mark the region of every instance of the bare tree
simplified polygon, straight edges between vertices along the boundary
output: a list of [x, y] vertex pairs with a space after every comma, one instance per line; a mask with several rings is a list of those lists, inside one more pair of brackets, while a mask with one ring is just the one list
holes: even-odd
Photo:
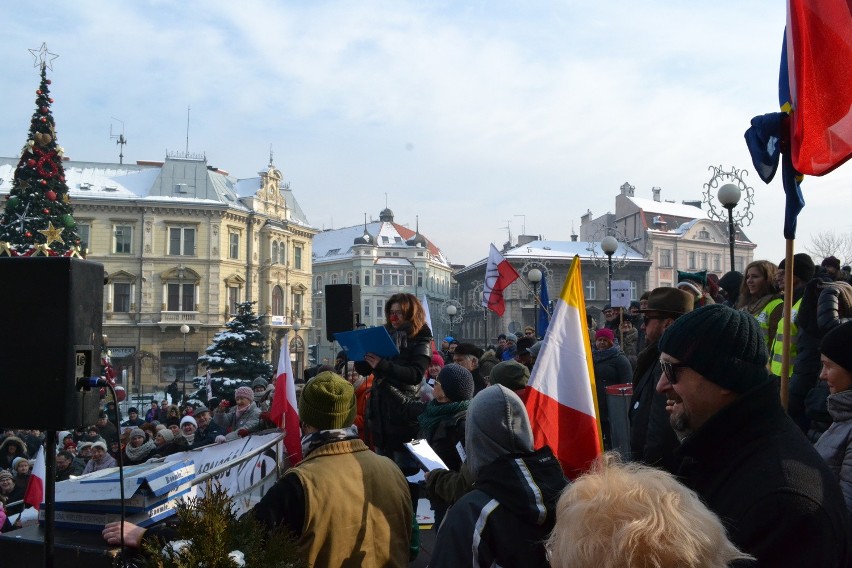
[[830, 256], [834, 256], [839, 259], [842, 265], [844, 265], [852, 263], [852, 233], [838, 233], [832, 230], [811, 234], [811, 242], [804, 248], [812, 257], [818, 265], [822, 259]]

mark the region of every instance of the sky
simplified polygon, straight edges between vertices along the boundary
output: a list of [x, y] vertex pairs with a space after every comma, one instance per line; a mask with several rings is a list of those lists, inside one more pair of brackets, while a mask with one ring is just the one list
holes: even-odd
[[[150, 1], [122, 2], [79, 0], [37, 9], [6, 10], [0, 40], [0, 156], [18, 156], [26, 137], [39, 74], [29, 51], [44, 43], [57, 57], [49, 74], [58, 141], [72, 160], [118, 162], [119, 148], [111, 134], [125, 133], [124, 161], [163, 160], [167, 150], [205, 153], [210, 164], [241, 178], [256, 176], [268, 164], [270, 151], [311, 223], [321, 229], [354, 225], [390, 206], [397, 222], [419, 229], [442, 249], [452, 264], [469, 264], [487, 256], [489, 243], [499, 245], [523, 232], [553, 240], [568, 240], [588, 209], [596, 216], [614, 210], [614, 199], [624, 181], [636, 187], [636, 197], [651, 198], [651, 187], [661, 187], [663, 199], [700, 199], [712, 165], [743, 170], [754, 192], [753, 221], [743, 230], [758, 245], [755, 258], [783, 259], [783, 193], [779, 176], [767, 186], [755, 174], [742, 136], [753, 116], [777, 110], [777, 74], [785, 17], [785, 3], [746, 0], [706, 2], [452, 1]], [[807, 178], [803, 187], [807, 205], [799, 217], [798, 252], [820, 231], [850, 232], [852, 164], [821, 178]]]

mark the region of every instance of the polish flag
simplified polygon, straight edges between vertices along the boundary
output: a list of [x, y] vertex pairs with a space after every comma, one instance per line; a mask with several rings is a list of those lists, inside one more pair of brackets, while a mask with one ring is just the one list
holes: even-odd
[[33, 506], [36, 510], [40, 510], [40, 506], [44, 501], [45, 494], [44, 490], [46, 473], [44, 448], [40, 447], [36, 457], [35, 463], [23, 498], [24, 503]]
[[492, 243], [490, 248], [483, 288], [483, 293], [482, 306], [489, 309], [501, 316], [505, 313], [505, 304], [503, 292], [510, 284], [520, 277], [518, 273], [504, 257], [503, 257]]
[[290, 360], [286, 336], [282, 340], [281, 350], [278, 365], [275, 392], [270, 410], [270, 419], [280, 428], [284, 430], [284, 444], [290, 466], [295, 466], [302, 460], [301, 437], [297, 407], [294, 377]]
[[549, 446], [559, 461], [566, 476], [573, 480], [586, 471], [591, 463], [601, 452], [601, 442], [592, 357], [588, 332], [579, 257], [575, 256], [558, 299], [541, 349], [529, 381], [526, 405], [534, 435], [535, 447]]

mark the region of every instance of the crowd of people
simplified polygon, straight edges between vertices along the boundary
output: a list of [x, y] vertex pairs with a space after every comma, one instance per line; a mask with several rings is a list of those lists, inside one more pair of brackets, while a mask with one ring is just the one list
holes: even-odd
[[[678, 286], [653, 289], [625, 310], [607, 305], [600, 325], [589, 317], [589, 341], [598, 389], [618, 383], [631, 385], [629, 450], [604, 453], [581, 478], [567, 480], [549, 447], [537, 447], [525, 403], [542, 342], [530, 326], [520, 335], [500, 334], [495, 345], [482, 347], [446, 336], [436, 348], [420, 302], [412, 294], [394, 294], [385, 304], [386, 327], [400, 353], [388, 359], [368, 353], [362, 361], [347, 361], [343, 352], [335, 365], [313, 369], [298, 398], [304, 460], [290, 469], [248, 514], [271, 529], [282, 525], [291, 531], [307, 561], [313, 565], [404, 566], [417, 554], [418, 534], [415, 511], [421, 495], [431, 502], [438, 530], [430, 566], [773, 566], [847, 567], [852, 559], [852, 320], [852, 288], [831, 258], [817, 268], [807, 255], [795, 255], [793, 266], [793, 336], [789, 346], [792, 371], [789, 409], [782, 407], [776, 355], [783, 349], [784, 266], [756, 260], [745, 271], [714, 278], [702, 273], [681, 273]], [[123, 452], [126, 463], [249, 434], [264, 419], [255, 397], [268, 392], [266, 383], [237, 389], [235, 407], [198, 408], [184, 416], [167, 404], [149, 410], [143, 420], [131, 411], [125, 441], [115, 446], [107, 435], [85, 463], [74, 433], [61, 442], [62, 471], [94, 470], [110, 460], [113, 447]], [[425, 439], [447, 467], [428, 471], [422, 484], [406, 480], [422, 468], [404, 444], [413, 439]], [[14, 471], [0, 474], [0, 490], [16, 481], [15, 460], [29, 455], [25, 439], [10, 435], [0, 448], [0, 460]], [[143, 539], [173, 534], [173, 523], [150, 529], [125, 526], [125, 542], [137, 547]], [[613, 446], [606, 397], [598, 391], [603, 448]], [[112, 524], [102, 532], [108, 543], [118, 543], [120, 526]], [[81, 436], [102, 436], [110, 430], [99, 420], [94, 430], [80, 431]]]

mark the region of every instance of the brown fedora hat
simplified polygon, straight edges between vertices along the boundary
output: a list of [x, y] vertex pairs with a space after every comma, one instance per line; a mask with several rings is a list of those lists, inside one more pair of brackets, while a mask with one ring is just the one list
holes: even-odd
[[677, 315], [681, 315], [692, 311], [694, 306], [694, 296], [683, 290], [677, 288], [667, 287], [662, 287], [654, 289], [650, 293], [647, 302], [647, 308], [639, 310], [642, 313], [648, 313], [657, 312]]

